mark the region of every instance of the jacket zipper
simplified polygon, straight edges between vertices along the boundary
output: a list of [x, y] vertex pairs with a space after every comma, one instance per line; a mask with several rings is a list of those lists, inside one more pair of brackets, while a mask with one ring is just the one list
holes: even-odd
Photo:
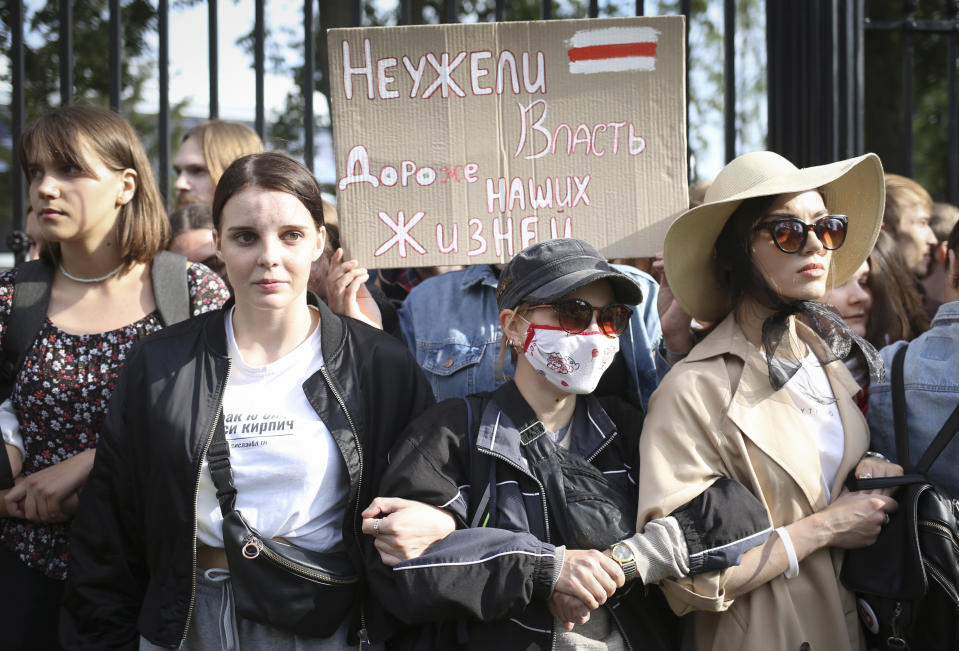
[[593, 452], [590, 456], [586, 458], [586, 461], [592, 463], [593, 460], [614, 441], [617, 437], [618, 432], [614, 430], [609, 437], [606, 438], [602, 445]]
[[[364, 470], [363, 455], [363, 450], [356, 427], [344, 400], [336, 388], [325, 364], [319, 369], [327, 384], [344, 413], [351, 430], [358, 453], [359, 468], [356, 497], [354, 501], [353, 532], [357, 548], [361, 547], [360, 533], [357, 524], [360, 512], [359, 502]], [[368, 642], [367, 624], [362, 601], [359, 605], [360, 609], [361, 628], [358, 634], [361, 650]]]
[[223, 382], [219, 388], [217, 398], [217, 408], [210, 431], [205, 444], [197, 467], [193, 506], [192, 568], [191, 577], [191, 594], [189, 606], [180, 645], [181, 648], [186, 639], [195, 605], [196, 593], [197, 547], [197, 541], [198, 525], [197, 520], [198, 498], [202, 468], [212, 441], [217, 423], [221, 417], [223, 409], [222, 398], [223, 391], [228, 381], [232, 368], [232, 362], [228, 357], [227, 362], [227, 371]]
[[252, 534], [244, 540], [244, 545], [253, 545], [257, 550], [246, 557], [252, 559], [262, 554], [272, 561], [284, 567], [293, 573], [315, 582], [333, 584], [347, 585], [356, 583], [358, 579], [341, 579], [296, 563], [292, 563], [282, 556], [276, 553], [266, 545], [256, 536]]
[[542, 484], [537, 478], [526, 471], [523, 467], [502, 455], [485, 448], [478, 448], [476, 449], [485, 454], [501, 460], [508, 465], [518, 470], [527, 476], [533, 479], [539, 487], [539, 490], [544, 518], [546, 542], [550, 544], [549, 521], [546, 498], [545, 495], [545, 489]]

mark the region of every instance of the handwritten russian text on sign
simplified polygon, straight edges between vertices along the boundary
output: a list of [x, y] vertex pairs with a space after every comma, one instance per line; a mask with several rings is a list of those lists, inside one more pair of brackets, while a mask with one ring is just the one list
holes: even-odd
[[371, 268], [499, 262], [537, 240], [568, 236], [589, 240], [609, 257], [648, 256], [660, 248], [668, 223], [687, 203], [684, 71], [684, 25], [682, 16], [330, 30], [329, 45], [338, 206], [343, 237], [350, 254]]

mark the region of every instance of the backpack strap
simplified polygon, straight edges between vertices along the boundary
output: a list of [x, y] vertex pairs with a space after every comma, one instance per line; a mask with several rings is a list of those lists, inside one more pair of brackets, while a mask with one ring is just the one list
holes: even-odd
[[187, 277], [187, 262], [184, 256], [167, 251], [161, 251], [152, 261], [151, 272], [154, 297], [161, 322], [165, 327], [188, 319], [191, 315], [191, 307]]
[[[12, 393], [17, 376], [27, 353], [42, 328], [49, 304], [53, 273], [53, 268], [45, 262], [38, 260], [24, 263], [17, 267], [12, 304], [2, 342], [2, 353], [0, 353], [0, 401], [6, 400]], [[13, 478], [5, 446], [0, 446], [0, 489], [6, 489], [13, 486]]]
[[908, 348], [908, 344], [900, 347], [894, 356], [892, 363], [892, 379], [891, 383], [894, 430], [897, 460], [907, 473], [912, 469], [909, 457], [908, 435], [907, 428], [907, 412], [905, 399], [904, 378], [904, 359]]

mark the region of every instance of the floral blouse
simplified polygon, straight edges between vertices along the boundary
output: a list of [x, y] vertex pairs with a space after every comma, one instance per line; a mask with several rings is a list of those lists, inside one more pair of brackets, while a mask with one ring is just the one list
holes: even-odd
[[[61, 462], [77, 453], [96, 447], [99, 429], [105, 417], [120, 369], [131, 347], [139, 338], [163, 328], [156, 311], [135, 322], [111, 331], [93, 334], [68, 334], [46, 319], [32, 348], [26, 356], [11, 397], [26, 451], [22, 472], [25, 476]], [[27, 565], [55, 579], [66, 579], [70, 523], [36, 523], [19, 519], [0, 519], [0, 544], [14, 553]], [[187, 275], [192, 316], [217, 309], [230, 297], [223, 280], [203, 265], [193, 263], [188, 269]], [[12, 303], [16, 268], [0, 273], [0, 344]]]

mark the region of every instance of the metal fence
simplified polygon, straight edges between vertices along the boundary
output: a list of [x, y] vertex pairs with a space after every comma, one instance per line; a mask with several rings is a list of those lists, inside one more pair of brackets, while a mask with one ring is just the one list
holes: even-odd
[[[913, 42], [924, 33], [944, 34], [949, 40], [948, 83], [948, 201], [959, 204], [959, 107], [957, 103], [956, 68], [959, 63], [959, 0], [944, 0], [944, 20], [916, 20], [917, 1], [903, 1], [903, 20], [879, 22], [870, 20], [863, 0], [805, 0], [801, 2], [767, 1], [769, 147], [800, 164], [815, 164], [863, 152], [863, 30], [899, 30], [906, 45], [902, 68], [904, 120], [910, 125], [913, 112]], [[170, 188], [169, 0], [157, 0], [159, 104], [157, 122], [158, 146], [158, 183], [165, 197]], [[726, 161], [736, 156], [736, 0], [721, 0], [723, 13], [724, 100], [723, 131]], [[317, 28], [317, 0], [303, 2], [304, 69], [302, 75], [304, 110], [304, 160], [313, 169], [314, 121], [313, 90], [315, 71], [314, 35]], [[24, 8], [22, 0], [11, 1], [11, 136], [15, 147], [24, 126]], [[265, 0], [255, 0], [253, 39], [255, 87], [255, 131], [265, 136]], [[60, 99], [63, 104], [71, 103], [73, 87], [72, 1], [59, 0]], [[115, 110], [121, 110], [121, 0], [109, 0], [109, 105]], [[217, 0], [208, 0], [209, 118], [219, 117]], [[15, 154], [11, 160], [13, 229], [23, 229], [24, 187]], [[413, 0], [400, 0], [396, 9], [399, 25], [412, 21]], [[910, 175], [913, 166], [911, 129], [906, 129], [904, 171]], [[459, 20], [459, 2], [446, 0], [444, 20], [451, 23]], [[361, 25], [363, 0], [352, 0], [352, 24]], [[541, 0], [540, 18], [553, 19], [552, 0]], [[502, 21], [507, 9], [505, 0], [496, 0], [494, 18]], [[692, 0], [680, 0], [679, 9], [687, 18], [687, 39]], [[587, 16], [600, 16], [599, 0], [588, 0]], [[645, 15], [645, 2], [635, 0], [635, 15]]]

